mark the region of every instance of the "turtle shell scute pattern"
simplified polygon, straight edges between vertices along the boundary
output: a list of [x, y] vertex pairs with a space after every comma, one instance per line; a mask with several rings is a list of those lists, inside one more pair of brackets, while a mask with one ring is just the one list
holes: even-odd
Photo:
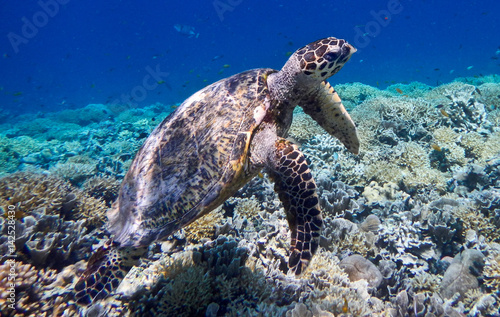
[[[118, 203], [124, 206], [118, 212], [125, 216], [114, 218], [133, 222], [137, 226], [124, 236], [120, 236], [120, 230], [125, 230], [126, 225], [116, 226], [118, 241], [124, 245], [145, 245], [168, 235], [212, 210], [233, 194], [254, 175], [247, 175], [243, 172], [252, 135], [258, 124], [254, 117], [254, 108], [263, 106], [268, 98], [266, 79], [268, 74], [276, 71], [269, 69], [256, 69], [241, 73], [215, 83], [199, 91], [185, 101], [173, 114], [168, 117], [153, 131], [137, 154], [124, 180]], [[113, 231], [113, 222], [109, 229]]]

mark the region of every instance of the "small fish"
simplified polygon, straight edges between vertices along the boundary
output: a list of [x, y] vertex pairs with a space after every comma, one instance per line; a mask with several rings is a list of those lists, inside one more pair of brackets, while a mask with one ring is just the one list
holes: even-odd
[[439, 71], [440, 69], [439, 68], [435, 68], [434, 71]]
[[394, 89], [400, 94], [403, 94], [403, 91], [399, 88]]
[[213, 61], [215, 61], [223, 57], [225, 55], [217, 55], [213, 57], [212, 60]]
[[232, 66], [229, 64], [225, 64], [224, 63], [223, 68], [229, 68]]
[[439, 145], [435, 144], [432, 144], [431, 146], [433, 149], [434, 150], [438, 152], [441, 152], [442, 150], [442, 149]]
[[156, 82], [159, 84], [163, 84], [166, 82], [163, 80], [161, 80]]
[[290, 51], [288, 51], [284, 54], [288, 57], [291, 56], [293, 53]]
[[13, 93], [13, 96], [22, 96], [23, 94], [23, 93], [19, 91], [20, 92], [17, 92]]
[[349, 309], [348, 302], [346, 298], [344, 296], [344, 303], [342, 308], [342, 312], [344, 313], [348, 313]]
[[441, 107], [440, 111], [442, 115], [448, 118], [449, 118], [449, 114], [442, 108]]
[[467, 70], [471, 70], [474, 66], [469, 66], [468, 65]]
[[195, 28], [192, 26], [179, 24], [175, 24], [174, 27], [174, 29], [182, 35], [185, 36], [189, 38], [198, 38], [200, 34], [195, 32]]

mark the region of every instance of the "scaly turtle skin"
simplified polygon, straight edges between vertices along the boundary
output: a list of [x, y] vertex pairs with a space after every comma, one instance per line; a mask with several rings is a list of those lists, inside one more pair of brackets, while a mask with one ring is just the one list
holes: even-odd
[[295, 52], [280, 71], [269, 69], [254, 69], [227, 78], [210, 85], [191, 96], [173, 113], [157, 126], [141, 147], [123, 181], [118, 198], [108, 213], [110, 233], [115, 237], [91, 257], [86, 271], [75, 287], [77, 301], [86, 304], [105, 297], [116, 288], [134, 262], [150, 243], [163, 239], [216, 208], [265, 168], [275, 183], [275, 188], [284, 206], [291, 231], [290, 271], [298, 275], [304, 271], [318, 247], [322, 220], [315, 184], [304, 156], [297, 147], [285, 138], [292, 122], [293, 109], [299, 105], [329, 133], [337, 138], [353, 153], [358, 154], [359, 142], [355, 126], [337, 94], [325, 80], [341, 69], [356, 50], [344, 40], [331, 37], [308, 44]]

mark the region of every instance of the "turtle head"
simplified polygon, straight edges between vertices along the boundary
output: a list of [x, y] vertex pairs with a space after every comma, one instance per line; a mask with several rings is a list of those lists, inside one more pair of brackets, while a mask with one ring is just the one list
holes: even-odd
[[350, 58], [352, 54], [356, 52], [355, 48], [344, 40], [332, 37], [328, 37], [311, 43], [299, 49], [291, 56], [297, 59], [302, 73], [311, 78], [318, 79], [322, 81], [337, 73]]
[[279, 72], [269, 76], [268, 83], [272, 94], [276, 99], [284, 100], [295, 99], [307, 94], [308, 91], [317, 89], [319, 82], [324, 81], [333, 75], [337, 73], [350, 58], [352, 54], [356, 52], [355, 48], [344, 40], [332, 37], [328, 37], [311, 43], [299, 49], [291, 55], [287, 62]]

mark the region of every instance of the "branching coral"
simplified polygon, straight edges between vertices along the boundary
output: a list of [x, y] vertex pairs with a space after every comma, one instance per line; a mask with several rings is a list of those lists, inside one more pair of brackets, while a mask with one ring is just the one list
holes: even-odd
[[109, 208], [117, 197], [121, 182], [116, 179], [108, 176], [94, 176], [86, 181], [83, 185], [84, 191], [91, 196], [98, 199], [102, 199]]
[[500, 237], [498, 234], [498, 229], [494, 223], [494, 215], [490, 216], [486, 215], [479, 211], [477, 207], [470, 203], [464, 202], [464, 204], [460, 204], [459, 207], [453, 210], [453, 214], [459, 219], [460, 219], [463, 227], [462, 231], [462, 235], [465, 237], [466, 232], [469, 230], [474, 230], [479, 235], [483, 235], [487, 241], [499, 241]]
[[438, 291], [440, 286], [441, 279], [439, 276], [427, 273], [428, 272], [424, 272], [418, 275], [417, 275], [412, 279], [411, 284], [415, 293], [423, 292], [434, 293]]
[[292, 126], [291, 126], [289, 132], [290, 137], [294, 139], [299, 142], [304, 142], [317, 135], [326, 133], [324, 129], [323, 129], [308, 115], [304, 113], [300, 108], [294, 111]]
[[[40, 316], [50, 316], [49, 313], [42, 310], [44, 303], [42, 299], [44, 295], [44, 291], [49, 284], [53, 283], [56, 279], [57, 273], [53, 270], [36, 270], [33, 266], [16, 261], [11, 260], [6, 262], [0, 266], [0, 298], [0, 311], [3, 316], [29, 316], [33, 315]], [[15, 308], [14, 310], [10, 309], [8, 305], [12, 303]], [[14, 301], [9, 300], [12, 293]], [[14, 273], [10, 277], [14, 278], [9, 279], [10, 272]], [[11, 293], [12, 285], [14, 285], [14, 289]]]
[[40, 174], [19, 172], [0, 178], [0, 206], [6, 211], [9, 205], [13, 205], [17, 211], [29, 214], [29, 212], [36, 209], [43, 208], [47, 214], [59, 214], [62, 206], [67, 200], [67, 196], [72, 189], [70, 184], [56, 177]]
[[213, 238], [216, 230], [216, 227], [222, 224], [224, 218], [223, 213], [220, 207], [208, 214], [198, 219], [183, 229], [187, 239], [193, 242], [198, 242], [204, 239], [209, 239]]
[[50, 168], [50, 172], [55, 175], [61, 178], [65, 179], [69, 181], [73, 184], [78, 185], [82, 183], [86, 180], [92, 177], [96, 172], [96, 168], [95, 164], [64, 162], [66, 163], [58, 163], [54, 166]]
[[485, 265], [483, 273], [484, 273], [484, 282], [487, 288], [497, 293], [497, 296], [500, 291], [500, 251], [493, 252], [485, 258]]

